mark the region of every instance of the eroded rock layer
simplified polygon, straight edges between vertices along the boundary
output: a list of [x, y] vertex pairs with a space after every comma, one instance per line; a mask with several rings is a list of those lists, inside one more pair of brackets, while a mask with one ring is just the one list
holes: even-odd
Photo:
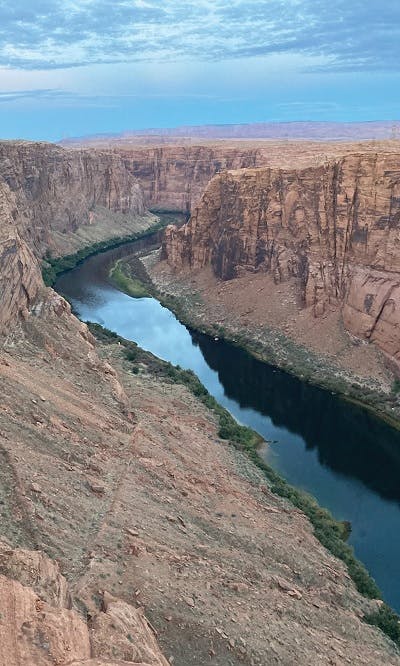
[[197, 139], [194, 143], [191, 139], [171, 140], [166, 143], [149, 143], [148, 138], [132, 143], [126, 138], [111, 140], [104, 138], [93, 142], [82, 140], [79, 145], [121, 156], [128, 171], [139, 180], [144, 192], [145, 203], [148, 207], [163, 210], [177, 210], [188, 213], [195, 208], [209, 182], [216, 174], [226, 170], [260, 167], [299, 169], [324, 163], [329, 159], [356, 152], [361, 145], [363, 152], [369, 153], [398, 151], [398, 145], [396, 141], [352, 143], [347, 143], [300, 141], [266, 141], [232, 140], [208, 141]]
[[312, 308], [316, 317], [324, 313], [328, 306], [342, 305], [344, 323], [348, 331], [355, 335], [375, 342], [392, 357], [399, 360], [400, 291], [400, 154], [355, 154], [331, 161], [324, 165], [295, 170], [264, 168], [224, 172], [212, 180], [187, 225], [180, 229], [169, 227], [166, 232], [164, 254], [176, 270], [188, 265], [195, 270], [211, 264], [215, 274], [224, 280], [236, 277], [244, 270], [272, 273], [276, 283], [291, 279], [297, 281], [299, 297], [306, 307]]

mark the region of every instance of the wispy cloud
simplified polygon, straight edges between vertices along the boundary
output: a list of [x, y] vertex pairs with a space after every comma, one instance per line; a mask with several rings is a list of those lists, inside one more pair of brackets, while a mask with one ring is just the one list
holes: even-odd
[[[0, 104], [10, 103], [26, 99], [33, 100], [53, 100], [68, 99], [72, 96], [64, 91], [49, 89], [32, 89], [28, 90], [8, 91], [0, 91]], [[77, 98], [75, 94], [73, 98]]]
[[292, 53], [307, 56], [322, 56], [326, 59], [325, 70], [340, 71], [375, 70], [400, 71], [399, 46], [400, 38], [400, 3], [396, 0], [290, 0], [200, 0], [194, 2], [185, 0], [37, 0], [17, 0], [13, 3], [0, 0], [0, 65], [28, 69], [56, 69], [98, 63], [180, 60], [185, 59], [216, 60], [284, 53]]

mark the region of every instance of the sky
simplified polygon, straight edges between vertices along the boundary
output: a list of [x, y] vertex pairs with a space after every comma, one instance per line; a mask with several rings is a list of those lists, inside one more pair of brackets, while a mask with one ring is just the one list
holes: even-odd
[[0, 0], [0, 137], [57, 140], [68, 137], [154, 127], [172, 127], [182, 125], [308, 120], [351, 121], [400, 119], [400, 0], [158, 0]]

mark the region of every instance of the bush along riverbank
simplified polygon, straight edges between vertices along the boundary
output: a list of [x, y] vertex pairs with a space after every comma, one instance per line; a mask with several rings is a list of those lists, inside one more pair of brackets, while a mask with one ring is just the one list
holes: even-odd
[[130, 275], [129, 264], [121, 260], [118, 260], [111, 269], [109, 273], [110, 281], [120, 290], [134, 298], [143, 298], [151, 295], [145, 283], [137, 278]]
[[[265, 475], [270, 491], [286, 499], [305, 514], [313, 526], [315, 535], [325, 548], [346, 564], [350, 576], [354, 582], [357, 590], [368, 599], [381, 599], [381, 594], [375, 582], [361, 562], [355, 557], [353, 549], [346, 542], [349, 532], [348, 524], [337, 520], [310, 495], [293, 487], [281, 477], [261, 459], [258, 452], [263, 440], [257, 433], [248, 427], [239, 425], [236, 421], [209, 393], [192, 371], [187, 371], [162, 360], [143, 350], [134, 343], [99, 325], [87, 322], [89, 329], [101, 344], [112, 344], [119, 343], [126, 359], [131, 365], [131, 371], [136, 374], [140, 373], [140, 365], [145, 364], [148, 371], [169, 382], [183, 384], [210, 410], [218, 424], [218, 434], [221, 439], [227, 440], [237, 449], [248, 456], [252, 461]], [[365, 622], [378, 627], [385, 633], [400, 647], [400, 617], [388, 606], [382, 602], [378, 610], [364, 617]]]
[[146, 229], [136, 233], [121, 237], [114, 237], [103, 241], [99, 241], [84, 247], [72, 254], [56, 257], [52, 257], [48, 252], [42, 260], [42, 274], [43, 280], [46, 286], [53, 286], [59, 276], [65, 272], [74, 268], [90, 256], [116, 248], [127, 243], [143, 239], [160, 231], [171, 222], [170, 215]]

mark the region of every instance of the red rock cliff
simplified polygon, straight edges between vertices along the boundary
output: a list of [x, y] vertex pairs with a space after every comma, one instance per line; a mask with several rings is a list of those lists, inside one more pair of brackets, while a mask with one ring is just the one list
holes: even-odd
[[[327, 159], [355, 152], [355, 143], [327, 143], [304, 141], [257, 141], [235, 140], [210, 142], [196, 139], [196, 143], [183, 140], [155, 145], [143, 141], [143, 145], [130, 143], [122, 139], [111, 141], [82, 142], [94, 152], [100, 149], [121, 157], [128, 171], [138, 180], [143, 188], [146, 205], [151, 208], [190, 212], [198, 203], [209, 181], [218, 173], [228, 170], [257, 167], [286, 168], [303, 168], [320, 163]], [[398, 148], [393, 142], [363, 142], [362, 147], [363, 152], [392, 151]]]
[[118, 151], [132, 175], [139, 180], [143, 188], [146, 204], [149, 208], [184, 211], [188, 213], [199, 200], [205, 188], [213, 176], [222, 170], [257, 166], [266, 162], [262, 152], [256, 148], [237, 147], [224, 145], [218, 146], [197, 145], [191, 146], [168, 145], [154, 147], [150, 146], [122, 148]]
[[188, 224], [180, 229], [169, 227], [166, 232], [164, 254], [176, 270], [186, 265], [198, 269], [210, 264], [215, 274], [223, 279], [233, 278], [243, 269], [272, 273], [276, 282], [291, 279], [296, 281], [305, 306], [313, 308], [315, 316], [322, 314], [330, 303], [342, 306], [344, 326], [351, 334], [376, 342], [389, 356], [400, 359], [400, 153], [383, 155], [363, 154], [351, 155], [331, 161], [327, 165], [296, 170], [264, 168], [225, 172], [215, 177], [209, 185]]

